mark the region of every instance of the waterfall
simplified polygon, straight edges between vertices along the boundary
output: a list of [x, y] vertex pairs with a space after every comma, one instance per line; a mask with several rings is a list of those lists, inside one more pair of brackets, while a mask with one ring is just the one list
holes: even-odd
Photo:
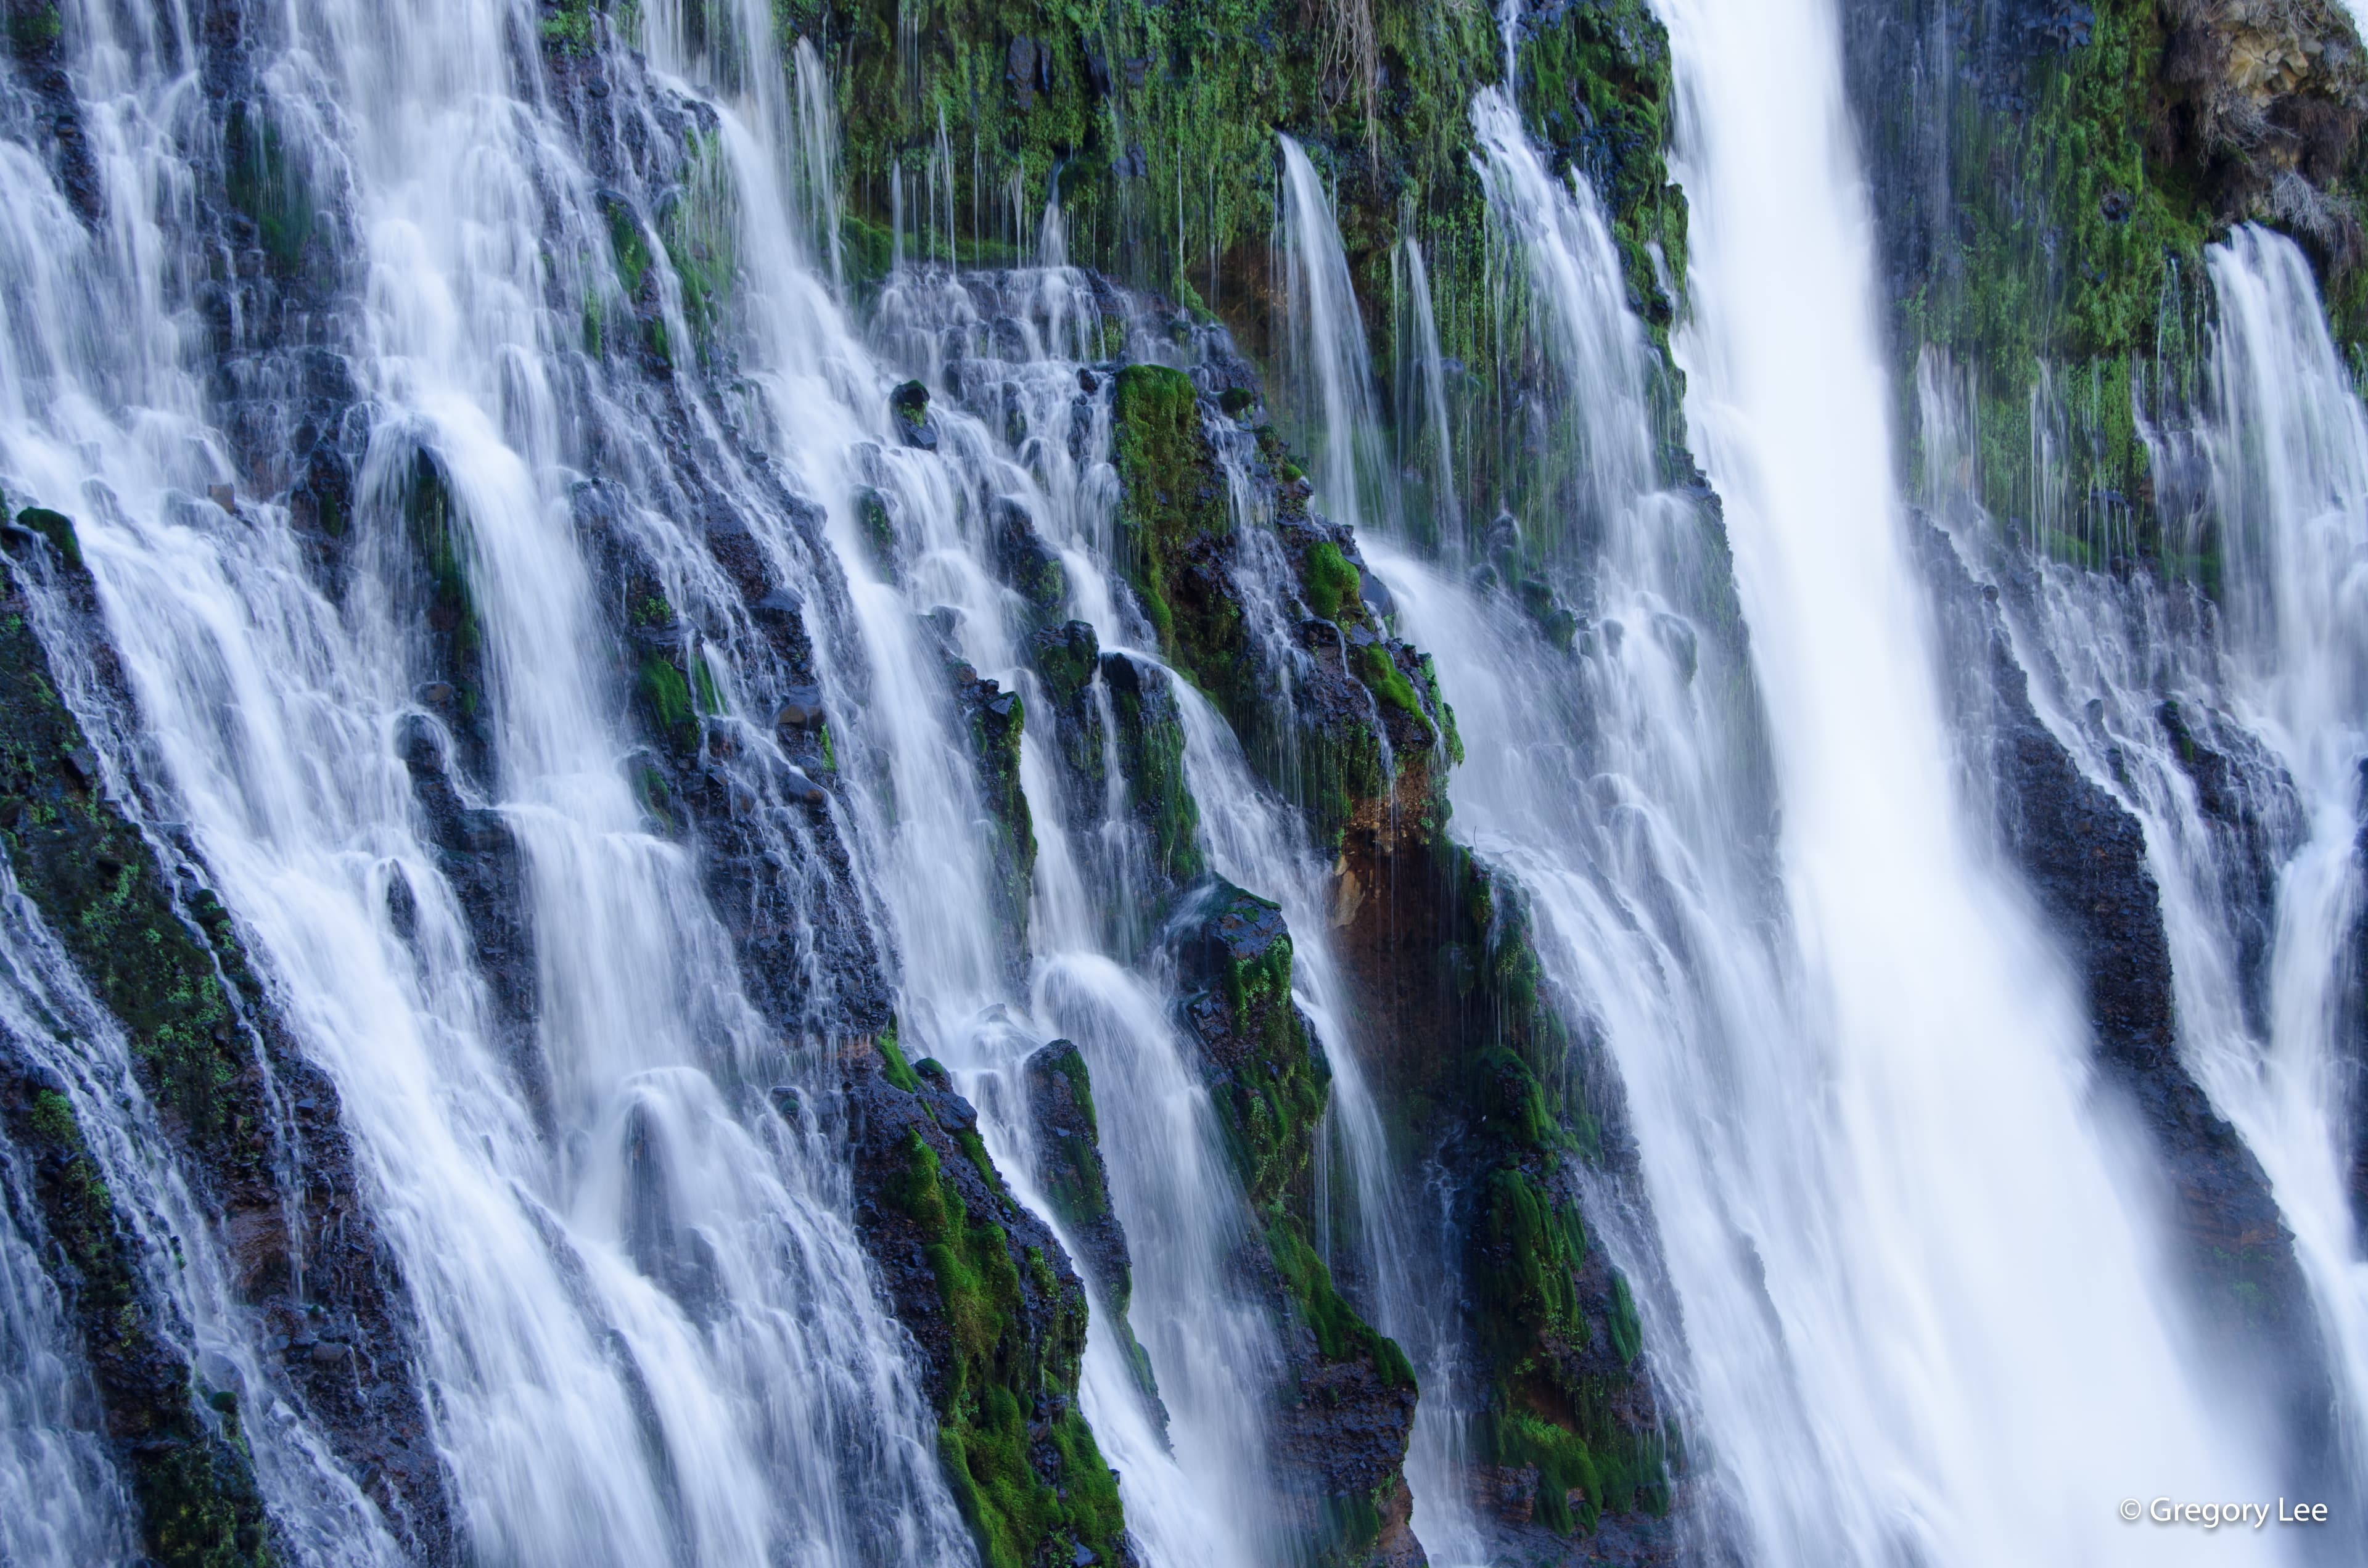
[[[2368, 1444], [2368, 1267], [2361, 1263], [2352, 1197], [2360, 1111], [2350, 1060], [2361, 902], [2356, 760], [2368, 746], [2356, 599], [2368, 531], [2368, 419], [2332, 347], [2305, 261], [2291, 241], [2246, 226], [2208, 253], [2219, 308], [2208, 397], [2193, 431], [2162, 434], [2200, 447], [2204, 460], [2188, 554], [2217, 553], [2216, 617], [2192, 585], [2111, 577], [2007, 550], [1974, 499], [1934, 488], [1970, 561], [1998, 586], [2048, 728], [2142, 824], [2170, 943], [2181, 1055], [2261, 1165], [2293, 1243], [2329, 1355], [2321, 1367], [2291, 1345], [2232, 1348], [2229, 1354], [2267, 1359], [2260, 1381], [2292, 1383], [2306, 1426], [2300, 1440], [2332, 1449], [2288, 1460], [2328, 1488], [2362, 1487]], [[1920, 395], [1927, 443], [1937, 454], [1962, 451], [1969, 437], [1941, 376], [1928, 372]], [[2164, 446], [2156, 454], [2167, 485], [2187, 472]], [[2332, 1444], [2316, 1430], [2332, 1408]]]
[[[15, 234], [3, 460], [13, 494], [72, 508], [146, 731], [141, 744], [254, 947], [277, 977], [302, 1048], [336, 1082], [374, 1211], [420, 1311], [420, 1379], [437, 1391], [435, 1437], [475, 1551], [516, 1563], [753, 1560], [792, 1549], [814, 1561], [940, 1562], [968, 1554], [894, 1328], [871, 1292], [825, 1130], [775, 1114], [762, 1085], [809, 1081], [819, 1062], [753, 1006], [683, 849], [656, 834], [630, 789], [614, 681], [573, 513], [589, 449], [626, 472], [657, 467], [636, 390], [569, 351], [585, 319], [631, 320], [607, 275], [545, 259], [652, 248], [632, 220], [611, 221], [538, 85], [512, 80], [508, 37], [536, 28], [532, 6], [453, 0], [402, 12], [330, 5], [291, 20], [256, 108], [325, 224], [349, 225], [364, 293], [333, 344], [365, 398], [344, 604], [324, 595], [286, 513], [250, 500], [191, 500], [240, 480], [195, 415], [194, 371], [176, 358], [188, 278], [158, 271], [188, 211], [110, 184], [110, 222], [85, 246], [61, 244], [57, 227]], [[469, 902], [413, 801], [416, 772], [448, 778], [478, 840], [514, 842], [538, 1017], [516, 1039], [473, 960]], [[483, 639], [482, 711], [460, 715], [396, 615], [406, 508], [445, 517]], [[676, 522], [632, 505], [613, 523], [667, 564], [666, 598], [724, 626]], [[167, 189], [202, 180], [158, 120], [131, 114], [125, 132]], [[166, 108], [186, 84], [166, 51], [142, 58], [126, 102]], [[671, 344], [693, 341], [680, 279], [659, 267], [660, 324]], [[129, 327], [63, 335], [97, 290]], [[657, 100], [626, 70], [612, 83], [620, 114], [652, 116]], [[775, 538], [787, 521], [745, 482], [735, 499]], [[78, 37], [102, 37], [112, 10], [91, 5]], [[125, 404], [154, 411], [119, 426], [101, 411]]]
[[[1603, 1559], [1794, 1567], [2283, 1560], [2290, 1545], [2124, 1524], [2122, 1500], [2265, 1498], [2317, 1460], [2368, 1496], [2368, 1266], [2360, 1261], [2368, 421], [2292, 244], [2248, 226], [2209, 253], [2219, 309], [2206, 405], [2147, 432], [2202, 584], [2118, 581], [2024, 553], [1949, 487], [1972, 435], [1928, 356], [1925, 484], [1946, 537], [1897, 493], [1875, 277], [1832, 0], [1655, 0], [1673, 43], [1692, 316], [1674, 328], [1693, 473], [1674, 429], [1677, 381], [1627, 294], [1645, 260], [1588, 174], [1600, 134], [1527, 121], [1511, 89], [1524, 50], [1577, 23], [1453, 17], [1485, 76], [1500, 40], [1506, 85], [1479, 88], [1452, 145], [1457, 206], [1356, 204], [1395, 174], [1365, 142], [1278, 139], [1274, 176], [1205, 191], [1211, 294], [1271, 241], [1272, 410], [1258, 374], [1207, 312], [1158, 301], [1084, 267], [1175, 204], [1171, 287], [1185, 287], [1189, 133], [1164, 95], [1167, 24], [961, 45], [997, 122], [947, 94], [926, 16], [895, 3], [890, 166], [833, 74], [890, 37], [791, 19], [780, 0], [117, 0], [12, 6], [0, 39], [0, 1562], [61, 1568], [169, 1556], [161, 1450], [227, 1499], [218, 1533], [286, 1564], [935, 1568], [1010, 1557], [996, 1523], [1080, 1566], [1268, 1568], [1333, 1550], [1478, 1568], [1579, 1527]], [[2176, 1180], [2085, 1017], [1992, 772], [2010, 663], [2026, 738], [2130, 816], [2154, 876], [2175, 987], [2180, 1065], [2255, 1161], [2296, 1264], [2292, 1335], [2215, 1321], [2183, 1269]], [[1492, 285], [1503, 517], [1465, 517], [1480, 406], [1446, 348]], [[1490, 1247], [1570, 1243], [1512, 1368]], [[1492, 1103], [1464, 1080], [1531, 1071], [1531, 1024], [1567, 1054], [1485, 1130]], [[1390, 275], [1392, 397], [1375, 378], [1357, 279]], [[1499, 1179], [1551, 1232], [1491, 1231]]]
[[[292, 1525], [321, 1545], [350, 1531], [343, 1562], [393, 1562], [392, 1545], [354, 1496], [338, 1497], [334, 1471], [311, 1472], [302, 1420], [279, 1395], [230, 1306], [224, 1268], [193, 1203], [169, 1165], [153, 1155], [158, 1131], [135, 1083], [120, 1032], [97, 1006], [5, 866], [0, 866], [0, 1046], [12, 1071], [23, 1061], [50, 1070], [79, 1121], [109, 1191], [130, 1199], [142, 1239], [153, 1244], [147, 1266], [178, 1309], [179, 1328], [214, 1387], [244, 1399], [270, 1493]], [[28, 1216], [39, 1212], [31, 1162], [13, 1149], [5, 1172], [7, 1219], [0, 1224], [0, 1499], [6, 1499], [0, 1549], [10, 1562], [129, 1564], [141, 1561], [133, 1498], [108, 1449], [84, 1358], [41, 1254], [52, 1239], [28, 1232]], [[167, 1255], [185, 1260], [177, 1279], [161, 1263]]]
[[1360, 529], [1368, 523], [1385, 527], [1395, 518], [1395, 490], [1382, 458], [1381, 428], [1363, 325], [1332, 210], [1330, 197], [1300, 144], [1287, 135], [1279, 138], [1282, 165], [1281, 222], [1292, 415], [1304, 430], [1319, 500], [1335, 520]]
[[1554, 180], [1523, 131], [1513, 104], [1493, 87], [1475, 97], [1471, 119], [1484, 155], [1475, 161], [1493, 217], [1526, 266], [1527, 301], [1548, 361], [1566, 384], [1566, 447], [1554, 455], [1554, 472], [1575, 475], [1577, 516], [1563, 520], [1563, 528], [1602, 527], [1653, 486], [1654, 431], [1646, 408], [1646, 348], [1640, 326], [1629, 311], [1617, 253], [1598, 200], [1575, 169], [1570, 188]]
[[[1724, 1236], [1688, 1235], [1688, 1208], [1656, 1200], [1685, 1315], [1702, 1415], [1760, 1558], [1773, 1562], [2160, 1561], [2187, 1543], [2130, 1533], [2110, 1506], [2132, 1493], [2260, 1483], [2244, 1443], [2207, 1415], [2163, 1301], [2154, 1216], [2128, 1176], [2111, 1110], [2092, 1108], [2079, 1089], [2087, 1036], [2063, 964], [1975, 830], [1949, 756], [1934, 672], [1930, 616], [1906, 557], [1873, 309], [1869, 221], [1841, 92], [1836, 17], [1821, 0], [1763, 6], [1674, 0], [1665, 6], [1679, 86], [1679, 165], [1691, 206], [1693, 324], [1679, 338], [1694, 448], [1723, 495], [1783, 812], [1781, 852], [1797, 968], [1782, 1009], [1735, 1047], [1762, 1069], [1817, 1088], [1815, 1112], [1718, 1093], [1660, 1137], [1639, 1117], [1648, 1176], [1656, 1144], [1734, 1157], [1721, 1189], [1764, 1194]], [[1747, 1364], [1727, 1356], [1757, 1325], [1776, 1339]], [[2013, 1159], [1993, 1134], [2018, 1129]]]
[[1462, 503], [1455, 472], [1445, 363], [1441, 352], [1428, 268], [1420, 244], [1410, 235], [1401, 240], [1394, 259], [1393, 279], [1403, 294], [1402, 318], [1395, 339], [1400, 361], [1393, 377], [1399, 394], [1395, 424], [1399, 434], [1401, 477], [1427, 488], [1429, 527], [1434, 538], [1459, 539], [1463, 528]]

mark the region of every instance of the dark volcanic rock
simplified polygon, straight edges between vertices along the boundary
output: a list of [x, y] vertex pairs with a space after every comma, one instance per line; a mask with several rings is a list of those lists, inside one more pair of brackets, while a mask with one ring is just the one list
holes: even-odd
[[1258, 1280], [1281, 1310], [1289, 1390], [1270, 1420], [1269, 1440], [1280, 1490], [1300, 1501], [1314, 1538], [1353, 1562], [1417, 1563], [1423, 1557], [1408, 1528], [1410, 1499], [1402, 1472], [1417, 1395], [1412, 1369], [1397, 1345], [1372, 1328], [1338, 1293], [1330, 1269], [1315, 1250], [1307, 1175], [1329, 1090], [1329, 1073], [1312, 1029], [1292, 998], [1292, 944], [1279, 907], [1221, 881], [1205, 887], [1179, 915], [1176, 960], [1189, 991], [1181, 1006], [1264, 1244], [1265, 1256], [1243, 1259], [1244, 1273]]
[[1083, 1269], [1127, 1352], [1137, 1381], [1163, 1430], [1167, 1415], [1158, 1398], [1153, 1369], [1127, 1319], [1132, 1290], [1132, 1262], [1125, 1233], [1111, 1202], [1088, 1069], [1075, 1043], [1056, 1040], [1032, 1052], [1023, 1066], [1040, 1179], [1055, 1214], [1079, 1245]]
[[[400, 723], [395, 742], [409, 776], [428, 840], [438, 852], [438, 868], [457, 898], [472, 941], [476, 965], [492, 998], [500, 1042], [545, 1130], [549, 1131], [550, 1074], [535, 1034], [539, 983], [518, 844], [506, 819], [495, 809], [469, 805], [451, 778], [444, 736], [431, 722], [416, 713]], [[399, 884], [404, 901], [412, 896], [406, 884]]]
[[1070, 1040], [1054, 1040], [1030, 1053], [1024, 1065], [1030, 1115], [1045, 1190], [1056, 1214], [1076, 1237], [1086, 1269], [1116, 1312], [1123, 1313], [1131, 1292], [1131, 1259], [1122, 1226], [1111, 1207], [1089, 1074], [1080, 1051]]
[[980, 677], [970, 665], [956, 661], [949, 666], [955, 705], [967, 732], [983, 807], [991, 824], [994, 882], [992, 887], [1007, 968], [1016, 976], [1023, 973], [1027, 963], [1029, 906], [1037, 846], [1021, 778], [1021, 749], [1026, 713], [1020, 692], [1004, 691], [996, 681]]
[[1103, 818], [1107, 779], [1106, 729], [1093, 687], [1099, 671], [1099, 642], [1090, 623], [1074, 619], [1063, 625], [1031, 632], [1028, 643], [1031, 663], [1047, 699], [1055, 752], [1062, 766], [1062, 787], [1066, 817], [1074, 837], [1092, 833]]

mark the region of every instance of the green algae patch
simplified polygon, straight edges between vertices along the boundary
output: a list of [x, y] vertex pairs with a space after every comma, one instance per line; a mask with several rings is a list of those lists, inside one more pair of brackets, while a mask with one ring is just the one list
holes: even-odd
[[1247, 689], [1247, 642], [1240, 608], [1224, 562], [1234, 528], [1225, 485], [1206, 435], [1196, 389], [1184, 372], [1160, 366], [1131, 364], [1119, 373], [1113, 395], [1113, 459], [1123, 488], [1119, 520], [1127, 579], [1158, 636], [1163, 656], [1231, 715], [1256, 700]]

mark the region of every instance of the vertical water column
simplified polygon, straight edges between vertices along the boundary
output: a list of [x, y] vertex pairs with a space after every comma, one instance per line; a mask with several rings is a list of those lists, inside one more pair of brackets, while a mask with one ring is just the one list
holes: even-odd
[[[2166, 1318], [2155, 1230], [2114, 1139], [2078, 1090], [2087, 1036], [2059, 956], [2047, 949], [2024, 899], [1985, 852], [1951, 773], [1926, 607], [1904, 555], [1874, 308], [1869, 217], [1840, 85], [1837, 21], [1826, 1], [1668, 0], [1679, 95], [1679, 164], [1691, 214], [1693, 325], [1679, 338], [1693, 444], [1723, 495], [1783, 808], [1782, 869], [1802, 982], [1784, 1017], [1736, 1050], [1780, 1053], [1796, 1087], [1771, 1104], [1713, 1097], [1692, 1145], [1726, 1151], [1759, 1197], [1747, 1222], [1751, 1269], [1739, 1273], [1734, 1246], [1686, 1245], [1686, 1217], [1657, 1205], [1687, 1321], [1705, 1431], [1765, 1562], [1879, 1562], [1903, 1551], [1936, 1562], [2165, 1562], [2195, 1543], [2132, 1532], [2112, 1509], [2134, 1493], [2259, 1486], [2246, 1452], [2204, 1410]], [[1773, 1338], [1722, 1333], [1730, 1319], [1759, 1319]], [[1690, 1157], [1647, 1134], [1644, 1159]]]
[[2343, 1381], [2344, 1456], [2353, 1485], [2368, 1495], [2368, 1262], [2361, 1253], [2368, 1151], [2368, 1096], [2357, 1039], [2360, 976], [2356, 953], [2363, 906], [2358, 770], [2368, 737], [2368, 415], [2330, 337], [2310, 265], [2291, 239], [2246, 224], [2207, 254], [2220, 315], [2212, 360], [2211, 486], [2220, 552], [2221, 626], [2240, 712], [2278, 751], [2301, 795], [2307, 836], [2279, 876], [2266, 984], [2265, 1048], [2219, 1060], [2206, 1081], [2267, 1167], [2318, 1299]]
[[1330, 195], [1300, 144], [1287, 134], [1279, 138], [1282, 165], [1281, 216], [1288, 350], [1283, 361], [1292, 413], [1309, 454], [1319, 503], [1333, 519], [1354, 528], [1392, 525], [1396, 517], [1395, 487], [1391, 482], [1361, 316], [1332, 212]]
[[[2328, 1358], [2320, 1363], [2292, 1328], [2246, 1351], [2272, 1363], [2251, 1381], [2292, 1388], [2294, 1470], [2320, 1486], [2368, 1484], [2368, 1271], [2357, 1242], [2361, 1161], [2356, 943], [2362, 910], [2356, 766], [2368, 743], [2368, 699], [2357, 607], [2368, 549], [2368, 421], [2333, 346], [2306, 261], [2291, 241], [2248, 225], [2206, 253], [2218, 301], [2207, 397], [2192, 427], [2164, 430], [2156, 456], [2174, 561], [2212, 563], [2204, 584], [2083, 572], [2061, 562], [1986, 558], [1996, 537], [1977, 509], [1958, 522], [1959, 546], [1998, 580], [2040, 711], [2052, 732], [2142, 824], [2170, 951], [2180, 1058], [2266, 1174], [2311, 1301], [2271, 1301], [2273, 1312], [2316, 1311]], [[1941, 378], [1927, 375], [1922, 392], [1928, 445], [1946, 453], [1969, 440]]]

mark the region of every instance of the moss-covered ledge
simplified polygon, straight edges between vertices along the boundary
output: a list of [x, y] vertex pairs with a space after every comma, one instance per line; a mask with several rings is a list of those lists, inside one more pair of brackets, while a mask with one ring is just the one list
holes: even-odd
[[1274, 699], [1281, 687], [1246, 616], [1241, 540], [1224, 470], [1210, 431], [1233, 420], [1181, 370], [1133, 364], [1121, 370], [1113, 395], [1113, 458], [1122, 490], [1119, 515], [1123, 572], [1158, 634], [1163, 656], [1210, 699], [1229, 722], [1260, 775], [1305, 811], [1320, 841], [1337, 847], [1352, 830], [1395, 837], [1401, 830], [1428, 833], [1446, 818], [1440, 763], [1458, 752], [1452, 712], [1440, 701], [1426, 657], [1392, 635], [1351, 532], [1313, 512], [1310, 488], [1280, 435], [1262, 423], [1240, 460], [1247, 481], [1258, 494], [1290, 571], [1281, 632], [1298, 645], [1288, 704]]
[[1088, 1312], [1086, 1293], [1065, 1251], [1047, 1225], [1014, 1199], [985, 1150], [974, 1112], [931, 1060], [907, 1064], [893, 1029], [850, 1053], [848, 1095], [853, 1142], [857, 1224], [896, 1313], [918, 1347], [927, 1391], [939, 1418], [939, 1460], [988, 1568], [1065, 1568], [1087, 1562], [1130, 1566], [1135, 1561], [1116, 1483], [1077, 1403]]

